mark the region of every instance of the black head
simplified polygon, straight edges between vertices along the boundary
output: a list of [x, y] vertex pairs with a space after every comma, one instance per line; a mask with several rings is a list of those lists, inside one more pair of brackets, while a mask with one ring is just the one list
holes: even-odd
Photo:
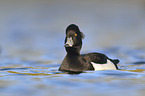
[[72, 24], [68, 26], [66, 30], [65, 46], [67, 52], [70, 53], [74, 54], [79, 53], [80, 53], [80, 52], [82, 45], [82, 40], [84, 37], [84, 35], [81, 31], [80, 33], [79, 27], [74, 24]]

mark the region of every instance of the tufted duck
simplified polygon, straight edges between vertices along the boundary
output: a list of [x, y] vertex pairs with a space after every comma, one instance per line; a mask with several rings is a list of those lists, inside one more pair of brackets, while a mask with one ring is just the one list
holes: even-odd
[[59, 69], [59, 71], [70, 72], [74, 72], [74, 73], [76, 72], [77, 73], [89, 70], [96, 70], [94, 71], [103, 70], [116, 70], [118, 69], [117, 65], [119, 62], [119, 60], [117, 59], [111, 59], [109, 58], [105, 55], [100, 53], [96, 53], [80, 54], [80, 52], [82, 45], [82, 40], [84, 37], [84, 35], [75, 24], [72, 24], [68, 26], [66, 30], [65, 44], [64, 46], [67, 52], [67, 54], [64, 59]]

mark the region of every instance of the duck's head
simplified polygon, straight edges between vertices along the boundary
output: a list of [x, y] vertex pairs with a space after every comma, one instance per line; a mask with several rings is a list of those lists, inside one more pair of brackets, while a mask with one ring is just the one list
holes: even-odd
[[74, 24], [69, 25], [66, 29], [66, 34], [65, 43], [64, 47], [65, 47], [67, 52], [70, 53], [74, 54], [72, 53], [76, 54], [74, 53], [80, 53], [80, 52], [82, 45], [82, 39], [84, 38], [84, 34], [81, 32], [80, 31], [78, 26]]

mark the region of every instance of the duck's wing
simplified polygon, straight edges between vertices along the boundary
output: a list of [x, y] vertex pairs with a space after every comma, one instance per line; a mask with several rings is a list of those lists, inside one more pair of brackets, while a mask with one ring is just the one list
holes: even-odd
[[84, 59], [85, 60], [89, 62], [92, 62], [101, 64], [105, 64], [107, 62], [107, 58], [109, 58], [105, 55], [100, 53], [90, 53], [86, 54], [82, 54], [82, 56]]
[[89, 54], [84, 54], [80, 55], [87, 61], [92, 62], [103, 64], [104, 64], [108, 61], [106, 60], [110, 60], [112, 63], [117, 64], [119, 63], [119, 60], [117, 59], [112, 59], [108, 58], [105, 54], [99, 53], [87, 53]]

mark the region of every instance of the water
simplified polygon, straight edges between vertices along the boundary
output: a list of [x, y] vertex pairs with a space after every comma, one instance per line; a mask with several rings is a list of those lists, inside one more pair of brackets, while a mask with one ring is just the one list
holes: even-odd
[[[144, 29], [145, 21], [144, 16], [145, 4], [144, 0], [122, 0], [118, 1], [114, 0], [75, 0], [71, 1], [65, 0], [55, 0], [51, 1], [47, 0], [7, 0], [3, 1], [1, 0], [0, 3], [0, 47], [1, 51], [0, 62], [0, 96], [69, 96], [73, 96], [77, 95], [82, 96], [128, 96], [144, 96], [145, 84], [145, 43], [144, 45], [145, 37], [145, 27]], [[93, 71], [87, 71], [83, 73], [79, 74], [69, 74], [58, 71], [58, 69], [66, 53], [63, 46], [64, 46], [65, 29], [70, 23], [74, 23], [80, 26], [80, 30], [85, 34], [85, 38], [83, 41], [83, 47], [81, 53], [98, 52], [105, 53], [108, 57], [113, 58], [118, 58], [120, 61], [119, 65], [119, 70]]]

